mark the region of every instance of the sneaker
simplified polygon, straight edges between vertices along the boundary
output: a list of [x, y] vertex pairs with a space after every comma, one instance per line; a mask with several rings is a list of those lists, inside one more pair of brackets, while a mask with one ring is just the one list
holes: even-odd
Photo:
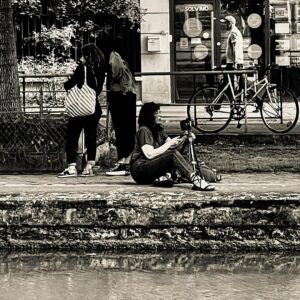
[[67, 167], [65, 170], [58, 175], [59, 178], [70, 177], [76, 177], [77, 175], [77, 171], [75, 167]]
[[93, 171], [92, 166], [91, 164], [87, 164], [84, 169], [80, 175], [80, 176], [87, 177], [94, 176], [94, 175]]
[[127, 164], [117, 163], [114, 168], [113, 168], [109, 171], [106, 172], [106, 175], [109, 176], [126, 176], [130, 175], [129, 165]]
[[161, 176], [153, 181], [153, 185], [157, 187], [167, 187], [165, 188], [173, 187], [174, 183], [174, 182], [171, 177], [171, 174], [167, 173], [165, 176]]

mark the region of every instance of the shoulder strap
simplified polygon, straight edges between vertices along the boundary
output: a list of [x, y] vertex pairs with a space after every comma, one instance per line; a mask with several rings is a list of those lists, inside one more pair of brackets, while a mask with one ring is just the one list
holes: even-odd
[[95, 81], [96, 85], [96, 90], [98, 87], [98, 82], [97, 77], [93, 68], [92, 66], [91, 69], [91, 70], [94, 76]]
[[84, 64], [84, 83], [83, 84], [87, 83], [86, 82], [86, 72], [87, 74], [86, 68], [87, 68]]
[[[84, 84], [87, 83], [87, 68], [88, 67], [84, 66]], [[96, 85], [96, 90], [98, 86], [98, 83], [96, 75], [92, 67], [90, 68], [94, 76], [95, 81]]]

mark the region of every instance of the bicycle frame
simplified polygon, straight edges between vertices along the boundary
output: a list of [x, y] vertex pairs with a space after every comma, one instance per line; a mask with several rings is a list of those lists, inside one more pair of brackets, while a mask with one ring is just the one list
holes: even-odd
[[[282, 107], [278, 108], [274, 106], [272, 101], [271, 100], [272, 98], [270, 94], [269, 88], [270, 84], [267, 76], [266, 75], [260, 80], [259, 81], [256, 77], [253, 82], [246, 87], [246, 93], [244, 89], [243, 89], [237, 94], [235, 94], [235, 92], [230, 75], [228, 74], [227, 73], [228, 82], [217, 97], [217, 98], [216, 102], [225, 92], [229, 87], [235, 104], [237, 101], [237, 99], [243, 95], [247, 101], [245, 105], [251, 104], [251, 102], [254, 102], [255, 97], [256, 99], [255, 103], [261, 105], [263, 100], [259, 95], [264, 89], [267, 95], [269, 100], [269, 104], [274, 110], [278, 112], [278, 115], [281, 119], [282, 121], [282, 116], [280, 112], [282, 109]], [[247, 97], [250, 90], [254, 90], [254, 94], [249, 98]], [[258, 88], [256, 88], [260, 85], [262, 85]], [[282, 106], [282, 102], [281, 105]]]
[[[247, 82], [247, 75], [244, 77], [242, 72], [229, 72], [223, 73], [226, 81], [218, 86], [210, 85], [198, 88], [189, 101], [188, 112], [189, 118], [194, 119], [195, 128], [205, 133], [218, 132], [227, 127], [231, 119], [238, 121], [238, 129], [241, 125], [240, 121], [244, 119], [245, 129], [247, 133], [247, 115], [254, 119], [259, 116], [255, 113], [260, 113], [261, 118], [267, 128], [276, 133], [285, 133], [291, 130], [297, 123], [299, 112], [299, 105], [295, 96], [291, 90], [283, 86], [271, 83], [268, 76], [266, 75], [259, 79], [256, 72], [250, 73], [254, 75], [254, 80]], [[235, 84], [236, 76], [243, 76], [244, 78], [243, 83], [238, 91], [235, 88]], [[256, 107], [252, 112], [247, 109], [248, 104]]]
[[[253, 101], [256, 97], [260, 98], [259, 96], [260, 92], [264, 90], [265, 89], [267, 93], [269, 98], [271, 97], [269, 91], [269, 89], [265, 87], [269, 86], [269, 82], [267, 76], [264, 76], [261, 80], [255, 79], [251, 84], [247, 86], [246, 91], [243, 89], [237, 94], [235, 94], [235, 92], [230, 75], [228, 73], [227, 75], [228, 82], [216, 98], [216, 101], [220, 99], [220, 98], [227, 89], [230, 88], [231, 94], [233, 98], [234, 102], [236, 102], [238, 98], [242, 96], [243, 93], [245, 97], [246, 95], [247, 97], [249, 90], [254, 90], [254, 94], [250, 97], [252, 98], [247, 98], [247, 103], [249, 103]], [[258, 85], [261, 85], [258, 89], [257, 88]]]
[[[269, 90], [267, 87], [270, 85], [267, 76], [264, 76], [261, 80], [255, 79], [253, 83], [252, 83], [248, 86], [247, 87], [246, 93], [248, 94], [248, 91], [252, 90], [254, 90], [254, 94], [250, 97], [252, 98], [248, 98], [248, 101], [251, 102], [254, 98], [258, 97], [259, 99], [262, 98], [258, 95], [264, 90], [264, 88], [267, 93], [269, 98], [271, 97]], [[258, 85], [260, 85], [262, 86], [257, 89], [257, 87]], [[253, 89], [252, 88], [253, 85]]]

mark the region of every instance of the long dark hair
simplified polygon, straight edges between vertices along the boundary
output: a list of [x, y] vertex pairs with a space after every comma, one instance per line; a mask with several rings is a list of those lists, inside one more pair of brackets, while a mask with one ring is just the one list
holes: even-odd
[[148, 127], [154, 135], [159, 131], [163, 130], [162, 129], [162, 127], [160, 124], [156, 124], [155, 121], [155, 112], [159, 111], [160, 107], [160, 105], [156, 103], [152, 102], [148, 102], [148, 103], [143, 104], [140, 111], [138, 121], [139, 127], [144, 126]]
[[91, 67], [94, 69], [100, 69], [104, 67], [105, 65], [105, 58], [103, 53], [95, 44], [91, 43], [87, 44], [86, 44], [81, 48], [82, 54], [85, 58], [86, 62], [86, 65]]

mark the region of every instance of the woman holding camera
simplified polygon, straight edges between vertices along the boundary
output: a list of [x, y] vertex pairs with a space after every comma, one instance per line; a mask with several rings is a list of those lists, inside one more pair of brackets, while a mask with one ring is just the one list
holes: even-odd
[[135, 147], [132, 154], [130, 166], [132, 178], [139, 184], [150, 184], [152, 183], [157, 186], [171, 187], [173, 183], [171, 179], [171, 173], [175, 170], [179, 171], [184, 178], [192, 183], [193, 183], [193, 190], [206, 191], [213, 191], [215, 188], [204, 180], [196, 173], [193, 170], [192, 166], [186, 160], [179, 151], [185, 144], [187, 137], [179, 138], [181, 137], [169, 138], [159, 123], [160, 118], [159, 113], [160, 106], [157, 104], [152, 102], [150, 103], [145, 103], [141, 108], [138, 121], [139, 127], [136, 137]]

